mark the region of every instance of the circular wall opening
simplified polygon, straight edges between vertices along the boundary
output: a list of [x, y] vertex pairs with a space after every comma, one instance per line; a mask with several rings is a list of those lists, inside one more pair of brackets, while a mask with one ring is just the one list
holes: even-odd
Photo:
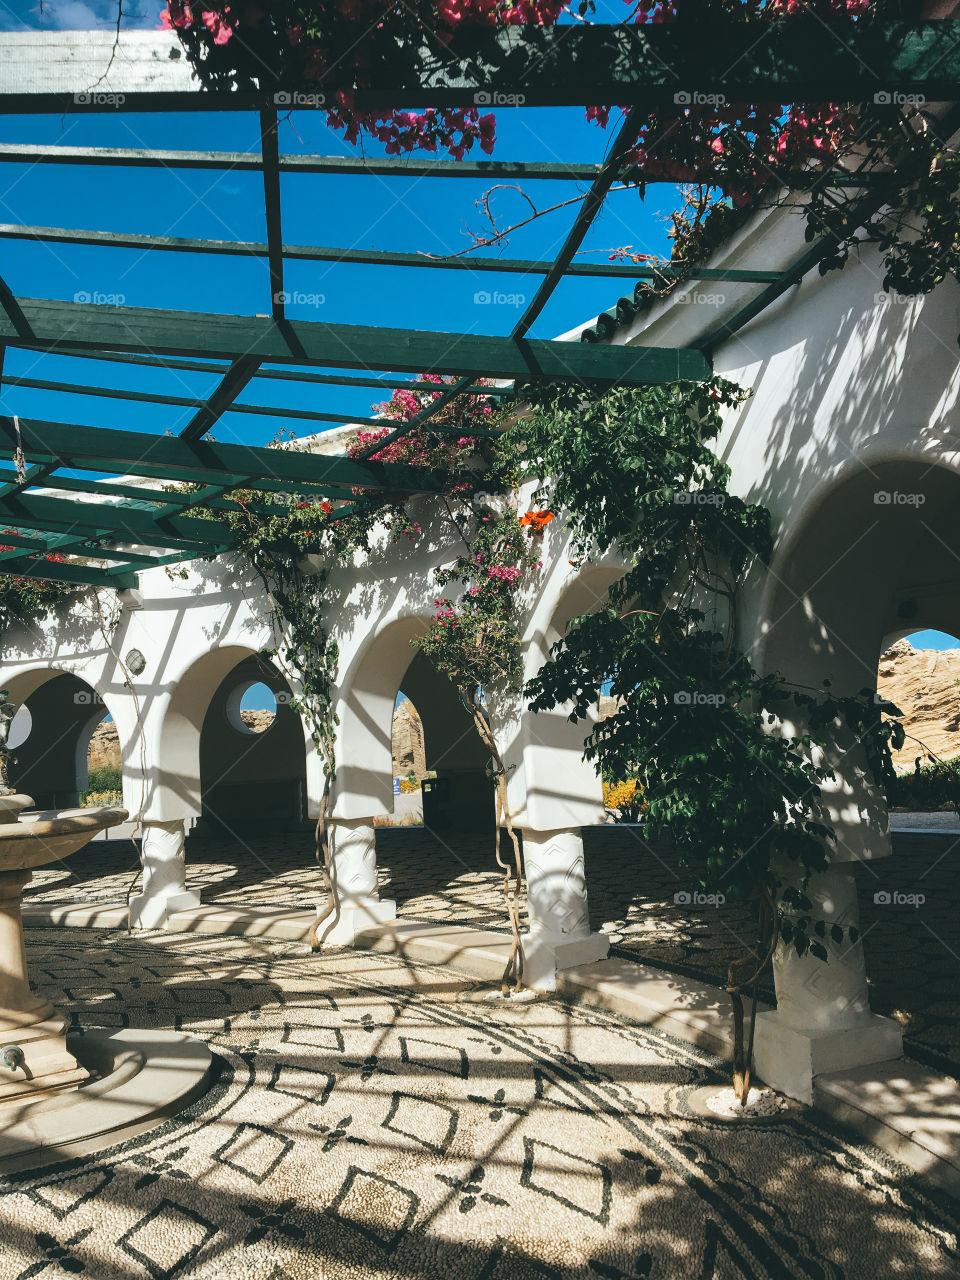
[[32, 730], [32, 715], [28, 706], [24, 704], [19, 707], [11, 722], [10, 726], [7, 745], [11, 750], [15, 750], [26, 741]]
[[277, 696], [265, 683], [258, 681], [246, 681], [238, 685], [229, 695], [226, 706], [228, 720], [237, 731], [249, 734], [257, 734], [265, 732], [274, 724], [277, 712]]

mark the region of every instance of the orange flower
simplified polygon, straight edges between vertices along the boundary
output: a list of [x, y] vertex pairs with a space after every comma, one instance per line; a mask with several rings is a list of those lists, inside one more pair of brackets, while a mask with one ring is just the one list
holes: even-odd
[[541, 535], [546, 527], [554, 518], [554, 514], [550, 511], [531, 511], [518, 518], [520, 525], [526, 527], [531, 536]]

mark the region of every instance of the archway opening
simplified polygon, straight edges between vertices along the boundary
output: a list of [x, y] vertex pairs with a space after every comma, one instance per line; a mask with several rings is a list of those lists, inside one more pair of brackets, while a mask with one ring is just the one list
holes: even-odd
[[493, 834], [496, 814], [494, 789], [488, 769], [489, 754], [482, 744], [470, 715], [462, 705], [457, 689], [421, 652], [409, 664], [401, 682], [400, 695], [415, 708], [422, 727], [424, 779], [422, 785], [424, 826], [440, 833]]
[[279, 672], [259, 656], [251, 655], [239, 661], [220, 682], [203, 717], [200, 739], [201, 824], [194, 834], [228, 835], [235, 838], [250, 829], [288, 830], [299, 826], [306, 818], [306, 765], [303, 724], [291, 704], [291, 690]]
[[[956, 768], [960, 761], [960, 638], [932, 627], [897, 638], [885, 648], [879, 660], [877, 694], [899, 708], [906, 735], [904, 746], [892, 754], [897, 780], [890, 790], [889, 800], [892, 813], [955, 815], [944, 819], [944, 826], [957, 824], [952, 797], [956, 791], [946, 766]], [[895, 816], [892, 821], [899, 826], [903, 820]]]
[[123, 787], [120, 748], [116, 729], [100, 695], [90, 684], [71, 673], [52, 672], [23, 699], [12, 722], [9, 742], [15, 758], [10, 767], [11, 782], [19, 790], [32, 796], [40, 809], [69, 808], [84, 804], [119, 804]]
[[393, 766], [394, 798], [393, 824], [401, 826], [418, 826], [423, 824], [423, 787], [431, 777], [426, 764], [426, 752], [422, 719], [412, 700], [402, 691], [397, 694], [391, 728], [391, 746]]

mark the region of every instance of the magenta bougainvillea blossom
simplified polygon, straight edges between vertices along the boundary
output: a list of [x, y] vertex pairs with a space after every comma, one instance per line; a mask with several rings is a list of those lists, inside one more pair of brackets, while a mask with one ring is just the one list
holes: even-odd
[[[385, 6], [382, 0], [169, 0], [161, 16], [163, 26], [177, 31], [201, 51], [205, 46], [223, 61], [242, 48], [238, 67], [295, 69], [295, 79], [305, 86], [320, 81], [333, 64], [343, 66], [343, 55], [329, 49], [348, 23], [395, 35], [408, 44], [421, 37], [441, 46], [462, 26], [554, 25], [569, 6], [557, 0], [422, 0]], [[637, 144], [629, 158], [646, 179], [709, 184], [738, 205], [747, 205], [774, 173], [789, 167], [793, 172], [829, 158], [852, 135], [854, 112], [832, 104], [710, 103], [682, 103], [651, 112], [638, 134]], [[325, 106], [328, 123], [354, 145], [365, 135], [382, 143], [387, 155], [402, 155], [416, 150], [462, 157], [475, 148], [492, 155], [496, 139], [496, 118], [475, 108], [361, 111], [355, 108], [350, 91], [341, 91]], [[874, 0], [713, 0], [706, 8], [717, 15], [756, 20], [780, 20], [803, 15], [857, 19], [867, 12]], [[629, 23], [670, 23], [676, 19], [683, 0], [627, 0]], [[356, 86], [365, 86], [367, 65], [363, 41], [351, 43], [350, 57]], [[586, 117], [605, 129], [613, 108], [589, 104]]]

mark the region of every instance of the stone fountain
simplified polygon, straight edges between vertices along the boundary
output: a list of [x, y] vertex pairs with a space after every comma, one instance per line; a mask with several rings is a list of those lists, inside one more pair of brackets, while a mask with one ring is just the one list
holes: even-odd
[[99, 1148], [133, 1125], [139, 1131], [176, 1111], [205, 1086], [212, 1059], [206, 1045], [183, 1032], [147, 1031], [88, 1032], [67, 1044], [67, 1019], [29, 986], [21, 911], [21, 894], [35, 868], [59, 861], [78, 851], [98, 833], [126, 821], [127, 810], [109, 807], [25, 813], [35, 808], [33, 800], [8, 786], [9, 726], [16, 709], [0, 689], [0, 1168], [5, 1170], [44, 1161], [55, 1149], [66, 1156]]
[[36, 867], [59, 861], [83, 847], [99, 832], [125, 821], [129, 814], [121, 808], [81, 809], [33, 813], [28, 821], [20, 818], [23, 811], [35, 809], [32, 797], [16, 793], [8, 784], [7, 770], [11, 755], [7, 744], [9, 728], [15, 709], [4, 690], [0, 690], [0, 1100], [54, 1091], [77, 1085], [90, 1074], [66, 1048], [67, 1019], [55, 1011], [49, 1001], [31, 991], [27, 970], [21, 911], [21, 894]]

